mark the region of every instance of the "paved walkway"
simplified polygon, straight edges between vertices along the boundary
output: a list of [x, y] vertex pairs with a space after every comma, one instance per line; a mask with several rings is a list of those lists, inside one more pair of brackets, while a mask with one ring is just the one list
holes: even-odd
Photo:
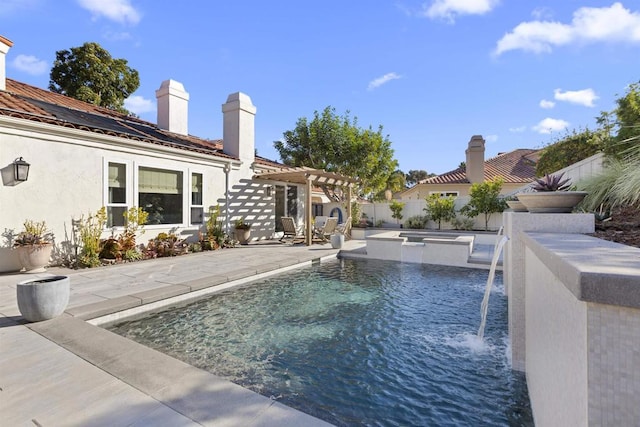
[[[0, 275], [0, 424], [10, 426], [105, 426], [179, 426], [196, 425], [221, 426], [324, 426], [328, 424], [163, 354], [111, 333], [92, 324], [116, 320], [122, 310], [130, 314], [160, 306], [168, 301], [192, 299], [213, 291], [302, 264], [335, 257], [338, 252], [328, 244], [310, 246], [277, 244], [244, 246], [236, 248], [85, 270], [50, 268], [46, 274], [64, 274], [71, 278], [71, 297], [67, 312], [55, 320], [26, 324], [17, 309], [15, 283], [37, 275], [15, 274]], [[343, 249], [352, 251], [364, 245], [363, 241], [348, 241]]]

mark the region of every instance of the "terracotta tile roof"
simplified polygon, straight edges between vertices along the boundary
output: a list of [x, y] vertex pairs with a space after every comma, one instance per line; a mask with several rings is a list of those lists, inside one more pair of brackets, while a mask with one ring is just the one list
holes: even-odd
[[[539, 156], [539, 150], [531, 149], [517, 149], [507, 153], [502, 153], [484, 162], [484, 179], [489, 180], [499, 176], [503, 178], [506, 183], [530, 183], [535, 177], [535, 166]], [[466, 176], [466, 169], [462, 167], [443, 174], [420, 181], [419, 184], [468, 184], [470, 183]]]
[[[112, 110], [81, 101], [7, 78], [6, 83], [6, 91], [0, 91], [0, 115], [9, 116], [104, 134], [160, 145], [207, 154], [224, 159], [235, 159], [223, 152], [222, 139], [212, 140], [200, 138], [190, 135], [185, 136], [160, 129], [156, 124]], [[256, 162], [261, 165], [279, 167], [283, 164], [256, 155]]]

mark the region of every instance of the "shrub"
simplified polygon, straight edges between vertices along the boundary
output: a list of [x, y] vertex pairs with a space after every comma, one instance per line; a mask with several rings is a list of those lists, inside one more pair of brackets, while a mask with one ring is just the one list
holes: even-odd
[[102, 207], [97, 211], [95, 215], [88, 214], [86, 220], [83, 215], [79, 221], [79, 228], [80, 238], [82, 245], [77, 261], [78, 266], [90, 268], [100, 266], [101, 264], [99, 255], [101, 250], [101, 235], [104, 229], [106, 222], [106, 208]]
[[415, 216], [409, 217], [405, 222], [405, 228], [412, 229], [425, 229], [427, 225], [429, 218], [427, 215], [417, 215]]
[[452, 226], [453, 226], [455, 230], [472, 230], [474, 225], [474, 219], [463, 216], [456, 216], [452, 221]]

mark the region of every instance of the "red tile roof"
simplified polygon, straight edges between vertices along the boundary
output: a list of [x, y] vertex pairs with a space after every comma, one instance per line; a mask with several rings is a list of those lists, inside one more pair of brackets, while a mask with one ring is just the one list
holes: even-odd
[[[105, 108], [81, 101], [7, 78], [6, 83], [6, 91], [0, 91], [0, 115], [10, 116], [14, 117], [115, 136], [207, 154], [220, 158], [229, 159], [235, 158], [224, 153], [221, 139], [213, 140], [200, 138], [190, 135], [181, 135], [161, 129], [155, 124]], [[268, 166], [282, 167], [282, 164], [256, 155], [256, 163]]]
[[[484, 179], [489, 180], [499, 176], [503, 178], [505, 183], [530, 183], [535, 177], [535, 166], [539, 156], [538, 150], [532, 149], [517, 149], [507, 153], [502, 153], [484, 162]], [[470, 183], [466, 176], [466, 167], [459, 168], [443, 174], [420, 181], [419, 184], [468, 184]]]

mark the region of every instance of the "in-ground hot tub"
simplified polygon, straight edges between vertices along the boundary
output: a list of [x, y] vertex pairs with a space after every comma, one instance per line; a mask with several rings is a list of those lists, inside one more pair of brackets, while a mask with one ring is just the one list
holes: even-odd
[[419, 263], [479, 268], [489, 268], [489, 263], [481, 264], [470, 262], [475, 243], [479, 240], [489, 246], [494, 245], [496, 235], [490, 234], [483, 235], [479, 238], [474, 234], [427, 232], [395, 230], [366, 237], [367, 245], [366, 249], [368, 258]]

